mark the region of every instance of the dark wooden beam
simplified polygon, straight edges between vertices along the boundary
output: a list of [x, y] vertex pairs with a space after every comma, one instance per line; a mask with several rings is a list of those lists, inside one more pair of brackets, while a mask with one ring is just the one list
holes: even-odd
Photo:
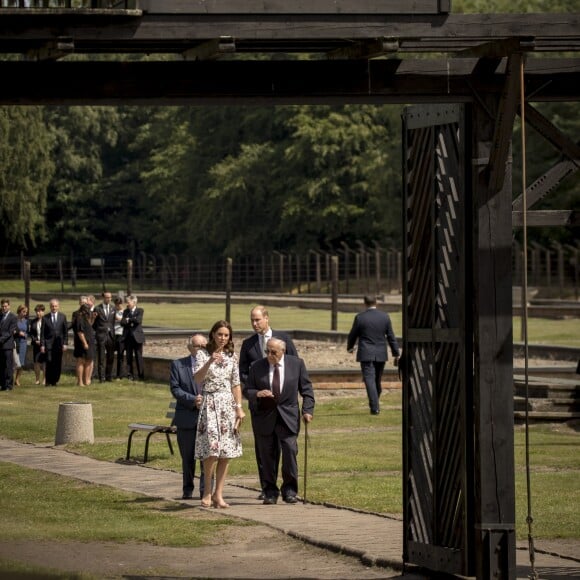
[[[530, 227], [544, 227], [548, 226], [559, 227], [571, 226], [580, 227], [580, 211], [568, 210], [537, 210], [535, 211], [528, 211], [526, 217], [526, 225]], [[523, 212], [519, 211], [512, 211], [512, 223], [513, 227], [521, 227], [524, 225]]]
[[[308, 2], [290, 3], [275, 2], [276, 10], [232, 13], [207, 12], [191, 15], [180, 13], [152, 14], [135, 11], [120, 11], [110, 14], [105, 11], [2, 10], [0, 21], [0, 52], [26, 53], [36, 46], [42, 46], [59, 36], [68, 35], [74, 37], [76, 53], [180, 53], [199, 44], [224, 36], [235, 38], [237, 51], [264, 52], [264, 42], [270, 52], [329, 52], [330, 48], [347, 47], [353, 43], [388, 37], [399, 39], [401, 52], [422, 50], [452, 52], [510, 38], [534, 38], [535, 51], [556, 50], [580, 50], [580, 13], [544, 14], [393, 14], [376, 0], [363, 4], [368, 11], [344, 13], [337, 9], [324, 13], [307, 11]], [[384, 8], [371, 10], [371, 6]]]
[[[475, 91], [499, 94], [504, 85], [503, 68], [498, 66], [498, 74], [472, 76], [477, 60], [465, 59], [439, 60], [420, 59], [416, 60], [383, 59], [368, 61], [172, 61], [121, 62], [117, 61], [68, 61], [46, 62], [0, 61], [0, 77], [2, 81], [0, 104], [26, 105], [39, 104], [71, 105], [90, 104], [112, 105], [131, 104], [185, 105], [190, 104], [303, 104], [375, 103], [472, 102]], [[528, 66], [526, 76], [527, 87], [536, 89], [536, 100], [580, 100], [580, 60], [565, 61], [533, 59]]]
[[437, 14], [450, 12], [450, 0], [415, 0], [411, 3], [407, 0], [294, 0], [290, 2], [279, 2], [271, 0], [218, 0], [205, 0], [201, 2], [191, 2], [191, 0], [139, 0], [138, 7], [145, 12], [151, 14], [261, 14], [265, 15], [280, 14], [368, 14], [374, 11], [383, 14]]
[[514, 53], [508, 57], [505, 79], [505, 86], [501, 93], [488, 167], [489, 175], [489, 194], [493, 195], [502, 189], [506, 173], [506, 165], [508, 161], [508, 155], [510, 151], [513, 132], [513, 126], [520, 97], [520, 71], [524, 58], [522, 53]]
[[560, 152], [574, 162], [580, 165], [580, 144], [576, 143], [565, 135], [543, 115], [535, 108], [530, 104], [526, 102], [525, 111], [525, 115], [526, 123], [528, 123], [549, 142]]

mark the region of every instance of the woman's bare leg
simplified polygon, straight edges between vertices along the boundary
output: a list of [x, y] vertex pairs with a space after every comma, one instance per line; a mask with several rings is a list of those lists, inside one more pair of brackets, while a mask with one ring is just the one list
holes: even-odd
[[215, 491], [212, 497], [214, 507], [224, 508], [230, 506], [223, 500], [223, 492], [230, 459], [226, 458], [219, 458], [217, 462]]
[[214, 456], [211, 456], [203, 460], [204, 472], [204, 494], [201, 500], [201, 505], [204, 507], [210, 507], [212, 499], [212, 478], [218, 458]]

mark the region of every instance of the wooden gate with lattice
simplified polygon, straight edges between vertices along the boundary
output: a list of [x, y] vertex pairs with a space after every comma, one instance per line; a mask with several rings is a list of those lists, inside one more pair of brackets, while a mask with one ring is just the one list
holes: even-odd
[[404, 355], [406, 366], [404, 385], [404, 499], [405, 513], [404, 558], [406, 562], [433, 568], [434, 561], [442, 573], [468, 574], [471, 511], [467, 496], [467, 474], [472, 472], [468, 450], [473, 444], [467, 426], [472, 423], [466, 378], [471, 372], [469, 341], [471, 334], [466, 315], [470, 293], [466, 287], [466, 241], [465, 230], [469, 223], [465, 201], [466, 178], [464, 174], [465, 124], [462, 105], [410, 107], [404, 113], [404, 176], [405, 194], [404, 207], [406, 276], [404, 286]]

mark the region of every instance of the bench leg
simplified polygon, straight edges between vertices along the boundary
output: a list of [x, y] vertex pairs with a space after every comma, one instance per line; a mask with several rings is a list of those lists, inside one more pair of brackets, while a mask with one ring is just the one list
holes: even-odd
[[171, 455], [174, 455], [174, 452], [170, 436], [170, 433], [167, 432], [165, 433], [169, 449], [171, 453]]
[[127, 462], [130, 458], [130, 453], [132, 441], [133, 434], [137, 431], [133, 430], [132, 430], [130, 434], [129, 434], [127, 446], [126, 456], [126, 460]]
[[143, 463], [146, 463], [148, 459], [148, 455], [149, 443], [151, 436], [155, 434], [155, 431], [152, 431], [147, 435], [145, 445], [144, 456]]

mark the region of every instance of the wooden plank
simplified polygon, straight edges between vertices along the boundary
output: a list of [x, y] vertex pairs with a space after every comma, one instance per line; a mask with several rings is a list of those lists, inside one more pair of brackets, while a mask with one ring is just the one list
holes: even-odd
[[494, 133], [488, 166], [489, 174], [489, 194], [493, 196], [503, 187], [508, 159], [508, 155], [511, 149], [511, 143], [513, 132], [513, 125], [515, 118], [517, 106], [519, 102], [520, 72], [524, 56], [520, 53], [514, 53], [508, 57], [508, 63], [506, 69], [505, 87], [501, 94], [499, 106], [495, 124]]
[[[539, 227], [552, 226], [556, 227], [571, 226], [580, 226], [580, 211], [568, 210], [536, 210], [527, 212], [526, 222], [528, 227]], [[512, 223], [513, 227], [523, 227], [523, 212], [512, 211]]]
[[[472, 78], [470, 72], [477, 61], [458, 59], [451, 61], [411, 61], [390, 59], [371, 61], [248, 61], [132, 62], [78, 62], [70, 61], [56, 62], [0, 61], [0, 77], [3, 81], [0, 104], [59, 104], [157, 104], [161, 105], [198, 104], [260, 104], [273, 103], [314, 104], [351, 103], [468, 102], [474, 98], [474, 91], [480, 89], [489, 92], [501, 92], [504, 76], [498, 74], [490, 78]], [[570, 68], [576, 72], [562, 73], [555, 62], [552, 70], [543, 62], [536, 73], [530, 65], [527, 75], [527, 87], [542, 87], [535, 96], [537, 101], [566, 97], [570, 100], [580, 100], [580, 66]]]
[[202, 2], [189, 0], [139, 0], [138, 8], [150, 14], [246, 14], [250, 15], [269, 14], [365, 14], [373, 13], [380, 14], [437, 14], [450, 11], [450, 2], [437, 0], [415, 0], [411, 3], [407, 0], [294, 0], [287, 2], [272, 0], [206, 0]]
[[295, 50], [300, 48], [300, 43], [309, 47], [307, 40], [327, 40], [343, 46], [348, 42], [388, 37], [399, 39], [401, 50], [415, 50], [423, 44], [431, 51], [437, 50], [449, 52], [512, 37], [535, 37], [535, 50], [564, 50], [568, 47], [580, 46], [580, 13], [544, 14], [446, 14], [425, 15], [420, 18], [413, 14], [384, 15], [379, 12], [360, 14], [337, 13], [333, 14], [200, 14], [193, 17], [182, 14], [146, 14], [139, 16], [132, 13], [123, 13], [112, 18], [105, 15], [71, 11], [68, 15], [44, 10], [41, 14], [33, 13], [21, 14], [3, 13], [0, 22], [0, 52], [26, 51], [39, 43], [57, 39], [64, 29], [73, 38], [78, 51], [82, 51], [84, 46], [98, 48], [103, 52], [180, 52], [194, 44], [225, 36], [232, 36], [239, 45], [239, 40], [267, 42], [270, 49], [274, 43], [282, 43], [287, 51], [292, 50], [292, 42], [296, 43]]

